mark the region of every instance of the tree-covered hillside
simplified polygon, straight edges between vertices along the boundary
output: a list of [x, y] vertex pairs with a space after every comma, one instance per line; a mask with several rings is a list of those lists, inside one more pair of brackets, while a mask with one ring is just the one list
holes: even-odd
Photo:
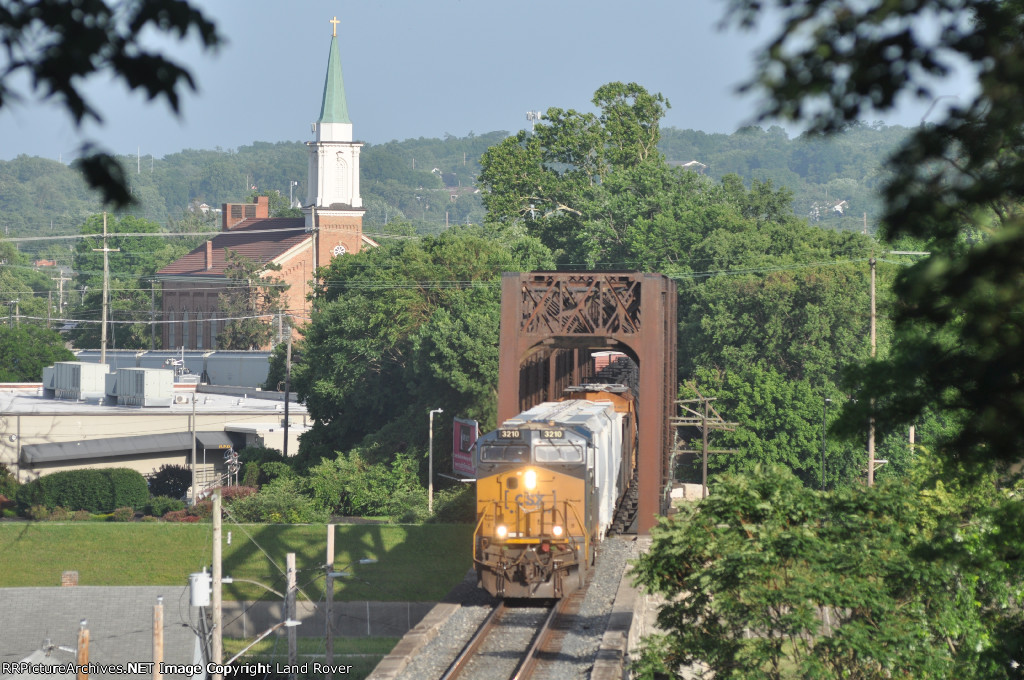
[[[689, 167], [717, 179], [733, 173], [749, 181], [771, 181], [775, 187], [788, 187], [793, 193], [793, 212], [831, 229], [860, 230], [866, 212], [869, 230], [873, 231], [878, 208], [877, 188], [884, 177], [883, 158], [907, 132], [904, 128], [860, 125], [835, 138], [789, 138], [781, 128], [746, 128], [730, 135], [666, 128], [658, 146], [670, 164], [700, 163]], [[508, 136], [504, 131], [463, 137], [423, 138], [366, 145], [362, 152], [362, 194], [367, 211], [365, 222], [367, 232], [435, 233], [449, 224], [481, 223], [485, 214], [476, 187], [482, 153]], [[203, 202], [215, 208], [223, 203], [245, 200], [254, 191], [274, 191], [300, 202], [306, 200], [307, 147], [301, 142], [256, 143], [236, 149], [186, 150], [160, 158], [121, 155], [135, 204], [124, 213], [174, 227], [187, 225], [192, 212]], [[83, 221], [103, 209], [97, 194], [89, 190], [76, 170], [59, 162], [21, 155], [11, 161], [0, 161], [0, 227], [3, 235], [13, 237], [77, 233]], [[68, 247], [55, 250], [40, 243], [19, 245], [24, 252], [43, 253], [57, 259]]]

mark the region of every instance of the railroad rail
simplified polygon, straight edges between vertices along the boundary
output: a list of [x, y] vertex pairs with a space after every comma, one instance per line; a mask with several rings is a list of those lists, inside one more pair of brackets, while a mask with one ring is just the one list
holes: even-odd
[[551, 652], [550, 646], [554, 636], [553, 622], [567, 610], [573, 600], [583, 599], [572, 597], [539, 606], [509, 606], [505, 601], [498, 604], [441, 678], [441, 680], [462, 680], [506, 678], [513, 680], [525, 680], [530, 677], [538, 661], [540, 651]]

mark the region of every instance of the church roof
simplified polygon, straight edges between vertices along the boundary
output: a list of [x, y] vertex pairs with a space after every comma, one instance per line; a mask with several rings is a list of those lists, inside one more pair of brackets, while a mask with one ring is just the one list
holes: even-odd
[[343, 79], [340, 55], [337, 36], [332, 38], [319, 122], [326, 123], [351, 123], [348, 112]]
[[207, 242], [201, 245], [186, 255], [157, 271], [157, 276], [224, 276], [226, 267], [226, 248], [258, 262], [269, 262], [310, 238], [310, 234], [305, 231], [305, 219], [300, 218], [252, 218], [244, 220], [230, 230], [220, 232], [212, 239], [211, 266], [207, 268]]

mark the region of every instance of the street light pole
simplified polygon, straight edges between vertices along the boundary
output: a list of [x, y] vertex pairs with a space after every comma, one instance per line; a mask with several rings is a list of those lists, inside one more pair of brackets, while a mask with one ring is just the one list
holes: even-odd
[[443, 413], [443, 409], [434, 409], [429, 412], [429, 424], [428, 467], [428, 514], [433, 515], [433, 418], [435, 413]]

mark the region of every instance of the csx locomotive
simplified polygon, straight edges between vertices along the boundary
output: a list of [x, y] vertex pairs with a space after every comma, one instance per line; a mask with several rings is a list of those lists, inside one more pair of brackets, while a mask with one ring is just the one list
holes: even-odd
[[581, 587], [595, 557], [596, 546], [610, 526], [617, 505], [626, 490], [636, 461], [636, 426], [635, 399], [623, 385], [590, 385], [577, 388], [571, 400], [541, 403], [502, 423], [498, 429], [478, 438], [475, 451], [478, 522], [474, 534], [474, 560], [480, 586], [496, 596], [507, 598], [560, 598]]

